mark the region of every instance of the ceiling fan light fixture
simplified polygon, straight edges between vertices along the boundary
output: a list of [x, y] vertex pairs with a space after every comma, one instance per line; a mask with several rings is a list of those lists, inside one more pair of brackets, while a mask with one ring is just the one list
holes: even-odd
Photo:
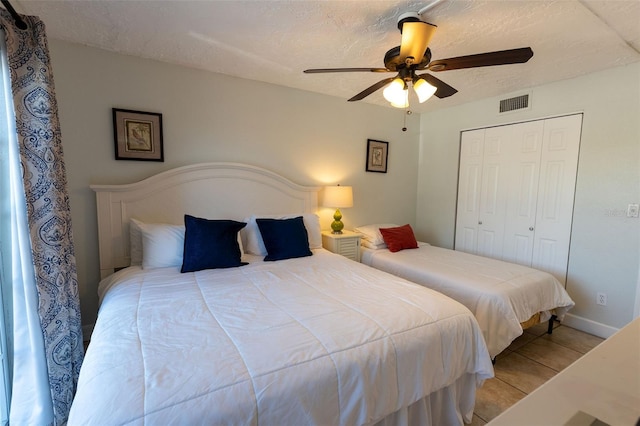
[[392, 106], [399, 108], [404, 108], [408, 106], [408, 91], [404, 80], [400, 78], [395, 78], [383, 91], [383, 95], [386, 100], [390, 102]]
[[[396, 108], [407, 108], [409, 105], [408, 96], [405, 97], [407, 98], [401, 102], [403, 103], [399, 103], [391, 102], [390, 105]], [[408, 91], [406, 91], [404, 92], [408, 95]]]
[[418, 97], [419, 102], [422, 103], [429, 99], [437, 90], [437, 88], [429, 83], [425, 80], [419, 77], [413, 84], [413, 88], [416, 93]]

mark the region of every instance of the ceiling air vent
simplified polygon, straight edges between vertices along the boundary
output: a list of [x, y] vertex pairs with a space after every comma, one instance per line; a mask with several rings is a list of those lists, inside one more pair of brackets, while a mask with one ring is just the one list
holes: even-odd
[[523, 109], [529, 108], [529, 94], [519, 96], [510, 98], [502, 100], [500, 102], [499, 112], [502, 113]]

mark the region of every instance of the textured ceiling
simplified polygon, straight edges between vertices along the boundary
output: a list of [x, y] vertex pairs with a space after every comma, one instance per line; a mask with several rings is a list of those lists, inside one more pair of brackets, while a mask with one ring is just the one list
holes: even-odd
[[[302, 70], [309, 68], [361, 67], [383, 67], [384, 52], [400, 44], [401, 37], [396, 25], [399, 14], [420, 11], [434, 1], [386, 1], [382, 0], [320, 1], [289, 0], [283, 1], [134, 1], [130, 0], [54, 1], [10, 0], [19, 13], [39, 16], [46, 24], [48, 37], [82, 44], [125, 54], [143, 57], [329, 95], [347, 99], [379, 80], [394, 75], [370, 73], [303, 74]], [[438, 29], [430, 45], [434, 60], [464, 55], [529, 46], [534, 50], [534, 57], [525, 64], [447, 71], [433, 74], [458, 90], [458, 94], [446, 99], [433, 98], [421, 105], [413, 101], [411, 109], [420, 113], [488, 97], [514, 93], [534, 86], [640, 61], [640, 0], [437, 0], [422, 16], [424, 20], [437, 25]], [[388, 106], [380, 90], [361, 101]]]

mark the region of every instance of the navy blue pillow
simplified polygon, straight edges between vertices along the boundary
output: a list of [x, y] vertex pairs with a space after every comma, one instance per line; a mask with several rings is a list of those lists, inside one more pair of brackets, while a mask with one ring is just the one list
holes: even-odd
[[190, 272], [209, 269], [237, 267], [248, 264], [241, 261], [241, 253], [237, 239], [239, 231], [246, 226], [246, 223], [229, 220], [211, 220], [185, 215], [185, 232], [183, 261], [181, 273]]
[[300, 257], [311, 256], [312, 253], [309, 247], [307, 230], [304, 225], [303, 216], [287, 219], [255, 219], [261, 234], [267, 251], [267, 256], [263, 259], [266, 261], [274, 261]]

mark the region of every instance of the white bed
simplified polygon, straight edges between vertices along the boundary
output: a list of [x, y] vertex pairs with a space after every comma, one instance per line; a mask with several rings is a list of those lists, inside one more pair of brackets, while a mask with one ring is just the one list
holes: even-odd
[[473, 312], [482, 330], [492, 359], [509, 346], [512, 341], [523, 333], [523, 328], [548, 320], [552, 314], [561, 320], [574, 303], [558, 280], [550, 274], [542, 271], [511, 263], [433, 246], [420, 241], [417, 248], [392, 252], [388, 249], [380, 246], [374, 249], [361, 246], [361, 262], [365, 264], [440, 292], [462, 303]]
[[[494, 373], [478, 323], [467, 308], [441, 294], [342, 257], [311, 245], [313, 231], [307, 226], [312, 256], [267, 262], [259, 255], [243, 254], [246, 266], [181, 273], [179, 266], [145, 268], [130, 265], [129, 223], [132, 217], [147, 223], [179, 223], [185, 213], [203, 217], [241, 220], [253, 214], [308, 213], [316, 211], [317, 188], [300, 187], [266, 170], [237, 164], [215, 163], [178, 168], [136, 184], [121, 186], [94, 186], [98, 197], [101, 267], [105, 278], [100, 285], [101, 304], [98, 319], [83, 364], [68, 424], [239, 424], [256, 425], [457, 424], [471, 420], [476, 388]], [[242, 236], [245, 249], [253, 244]]]

